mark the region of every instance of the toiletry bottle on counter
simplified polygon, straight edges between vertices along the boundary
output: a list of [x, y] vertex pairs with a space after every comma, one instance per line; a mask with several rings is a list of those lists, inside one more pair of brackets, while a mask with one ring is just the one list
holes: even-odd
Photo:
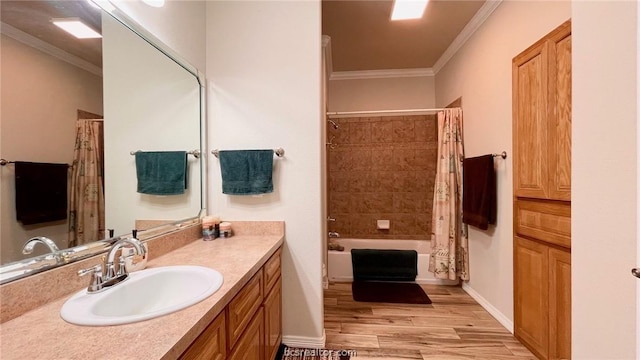
[[202, 237], [204, 241], [208, 241], [213, 240], [217, 237], [215, 236], [214, 235], [214, 217], [212, 216], [205, 216], [202, 221]]
[[232, 236], [232, 232], [231, 225], [233, 225], [229, 222], [224, 222], [220, 223], [220, 237], [224, 238], [228, 238]]

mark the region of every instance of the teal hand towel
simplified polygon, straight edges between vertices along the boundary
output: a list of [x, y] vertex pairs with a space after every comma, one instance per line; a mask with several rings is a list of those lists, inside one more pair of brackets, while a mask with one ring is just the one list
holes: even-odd
[[250, 195], [270, 193], [273, 192], [272, 172], [273, 170], [273, 150], [237, 150], [233, 151], [220, 151], [219, 156], [222, 179], [222, 193], [230, 195]]
[[187, 155], [186, 151], [170, 151], [148, 152], [137, 151], [135, 155], [137, 182], [137, 192], [140, 193], [154, 195], [176, 195], [183, 194], [187, 186]]

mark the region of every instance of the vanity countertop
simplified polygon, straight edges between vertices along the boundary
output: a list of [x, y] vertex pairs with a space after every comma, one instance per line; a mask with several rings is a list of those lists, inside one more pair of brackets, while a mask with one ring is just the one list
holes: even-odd
[[[174, 313], [141, 322], [124, 325], [99, 327], [89, 327], [70, 324], [61, 319], [59, 313], [63, 304], [72, 294], [53, 301], [0, 325], [0, 358], [4, 360], [17, 359], [176, 359], [222, 310], [237, 293], [283, 243], [283, 235], [237, 235], [230, 238], [211, 241], [197, 240], [158, 258], [150, 258], [147, 268], [174, 265], [200, 265], [218, 270], [225, 277], [222, 287], [210, 297], [192, 306]], [[34, 291], [47, 291], [47, 289], [34, 289]]]

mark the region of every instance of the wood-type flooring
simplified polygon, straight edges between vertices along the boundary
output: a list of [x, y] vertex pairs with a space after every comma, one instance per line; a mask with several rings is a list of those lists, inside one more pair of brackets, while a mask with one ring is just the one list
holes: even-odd
[[380, 359], [394, 360], [421, 359], [485, 359], [510, 360], [537, 359], [519, 341], [459, 286], [421, 285], [433, 302], [429, 305], [371, 303], [353, 301], [350, 283], [331, 283], [328, 289], [324, 291], [324, 315], [327, 349], [356, 350], [352, 360]]

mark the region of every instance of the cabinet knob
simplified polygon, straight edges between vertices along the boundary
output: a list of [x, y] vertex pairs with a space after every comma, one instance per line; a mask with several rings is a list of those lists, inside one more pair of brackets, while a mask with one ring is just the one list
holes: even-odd
[[638, 278], [640, 278], [640, 268], [635, 268], [631, 269], [631, 271], [632, 275]]

